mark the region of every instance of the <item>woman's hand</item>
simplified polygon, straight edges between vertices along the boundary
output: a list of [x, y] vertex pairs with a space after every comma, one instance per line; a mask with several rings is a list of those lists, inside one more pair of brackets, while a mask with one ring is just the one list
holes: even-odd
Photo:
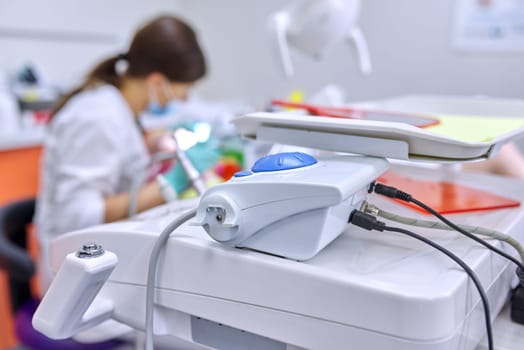
[[165, 129], [155, 129], [146, 131], [145, 138], [145, 142], [148, 149], [151, 154], [159, 152], [168, 151], [175, 151], [176, 145], [172, 140], [173, 132]]

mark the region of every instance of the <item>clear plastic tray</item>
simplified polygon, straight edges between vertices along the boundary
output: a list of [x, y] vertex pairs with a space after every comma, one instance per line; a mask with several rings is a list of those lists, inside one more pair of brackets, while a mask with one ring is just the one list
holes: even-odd
[[[524, 135], [524, 118], [519, 126], [496, 135], [492, 135], [481, 141], [470, 141], [432, 131], [431, 128], [424, 129], [402, 123], [337, 118], [303, 115], [296, 113], [250, 113], [232, 121], [243, 136], [262, 141], [292, 145], [339, 152], [353, 153], [397, 159], [422, 159], [434, 161], [467, 161], [487, 159], [495, 155], [502, 145]], [[524, 102], [520, 101], [437, 97], [425, 96], [409, 96], [400, 98], [354, 104], [354, 106], [387, 111], [418, 113], [430, 113], [437, 116], [445, 114], [449, 121], [449, 116], [459, 116], [466, 119], [471, 118], [471, 128], [476, 128], [477, 122], [484, 121], [487, 116], [493, 120], [498, 117], [511, 118], [524, 117]], [[490, 113], [481, 114], [483, 110]]]

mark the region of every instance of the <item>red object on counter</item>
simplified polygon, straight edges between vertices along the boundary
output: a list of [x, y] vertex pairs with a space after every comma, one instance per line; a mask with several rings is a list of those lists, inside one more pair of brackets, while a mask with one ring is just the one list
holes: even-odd
[[[389, 171], [377, 180], [381, 183], [391, 186], [408, 193], [413, 197], [434, 209], [441, 214], [464, 213], [479, 211], [519, 207], [521, 202], [515, 200], [471, 187], [451, 182], [422, 180], [411, 178]], [[400, 204], [408, 206], [425, 214], [429, 214], [428, 212], [412, 203], [394, 199]]]
[[324, 116], [336, 118], [355, 119], [378, 121], [403, 123], [415, 126], [421, 128], [432, 126], [439, 124], [441, 121], [431, 116], [415, 114], [374, 110], [358, 109], [346, 107], [327, 107], [301, 103], [296, 103], [277, 99], [271, 101], [272, 105], [277, 106], [303, 109], [312, 115], [320, 116]]

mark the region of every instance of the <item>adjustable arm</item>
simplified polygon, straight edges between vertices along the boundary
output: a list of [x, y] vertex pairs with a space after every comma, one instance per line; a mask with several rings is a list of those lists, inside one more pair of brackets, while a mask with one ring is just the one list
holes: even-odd
[[71, 337], [81, 331], [97, 325], [111, 318], [113, 311], [113, 302], [99, 298], [95, 298], [117, 264], [118, 260], [114, 253], [102, 250], [100, 246], [90, 244], [84, 246], [82, 251], [68, 254], [33, 317], [33, 327], [40, 332], [53, 339], [63, 339]]
[[347, 38], [352, 39], [355, 46], [359, 60], [359, 65], [361, 70], [363, 74], [370, 74], [372, 71], [372, 66], [370, 57], [369, 50], [367, 43], [363, 34], [359, 27], [353, 27], [350, 31]]
[[280, 59], [282, 63], [283, 69], [286, 77], [289, 78], [293, 76], [294, 72], [293, 66], [290, 53], [289, 46], [287, 39], [287, 32], [289, 21], [289, 15], [284, 12], [277, 12], [271, 20], [275, 31]]

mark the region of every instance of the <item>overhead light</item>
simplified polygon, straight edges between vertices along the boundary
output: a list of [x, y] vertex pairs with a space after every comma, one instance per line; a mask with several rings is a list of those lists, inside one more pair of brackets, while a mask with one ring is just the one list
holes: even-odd
[[372, 70], [368, 47], [365, 39], [358, 25], [358, 20], [360, 13], [361, 4], [360, 0], [300, 0], [271, 16], [270, 23], [276, 37], [278, 49], [284, 72], [287, 77], [293, 76], [294, 71], [290, 53], [290, 46], [305, 54], [318, 59], [322, 58], [330, 48], [344, 41], [354, 44], [359, 58], [359, 64], [361, 71], [365, 74], [369, 74]]

